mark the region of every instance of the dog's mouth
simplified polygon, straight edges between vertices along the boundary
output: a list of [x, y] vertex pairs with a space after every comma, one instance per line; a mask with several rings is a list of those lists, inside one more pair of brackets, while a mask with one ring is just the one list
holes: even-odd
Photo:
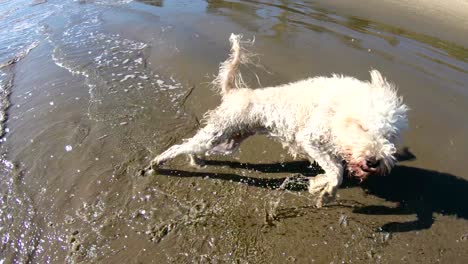
[[375, 168], [367, 166], [366, 164], [362, 164], [348, 163], [346, 167], [349, 172], [350, 175], [359, 179], [360, 181], [361, 182], [371, 175], [381, 174], [379, 166]]

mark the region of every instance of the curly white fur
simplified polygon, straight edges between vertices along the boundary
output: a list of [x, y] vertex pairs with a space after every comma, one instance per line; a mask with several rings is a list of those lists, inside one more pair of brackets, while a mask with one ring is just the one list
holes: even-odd
[[240, 76], [237, 71], [242, 59], [241, 36], [232, 34], [230, 39], [232, 46], [230, 57], [221, 66], [216, 82], [219, 86], [222, 96], [222, 103], [215, 109], [207, 113], [205, 127], [198, 131], [196, 135], [179, 145], [174, 145], [152, 160], [152, 166], [158, 166], [180, 154], [188, 154], [194, 166], [199, 160], [195, 155], [214, 153], [233, 153], [244, 139], [254, 134], [267, 134], [279, 140], [295, 156], [301, 156], [317, 162], [326, 172], [310, 179], [309, 191], [318, 195], [316, 206], [321, 207], [324, 202], [333, 198], [342, 180], [345, 168], [355, 176], [363, 179], [371, 174], [384, 174], [389, 172], [395, 163], [396, 144], [400, 138], [400, 132], [407, 127], [407, 107], [397, 95], [395, 87], [390, 83], [376, 70], [370, 71], [371, 81], [363, 81], [350, 77], [339, 75], [328, 77], [315, 77], [284, 85], [253, 90], [239, 87], [236, 81]]

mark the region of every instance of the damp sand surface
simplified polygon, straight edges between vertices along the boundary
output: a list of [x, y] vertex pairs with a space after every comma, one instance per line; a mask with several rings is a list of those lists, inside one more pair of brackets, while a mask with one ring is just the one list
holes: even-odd
[[[0, 205], [0, 263], [363, 263], [466, 263], [468, 259], [468, 179], [466, 159], [468, 155], [468, 64], [466, 3], [458, 0], [440, 2], [424, 1], [383, 1], [379, 3], [350, 5], [347, 1], [106, 1], [45, 1], [11, 0], [0, 3], [0, 117], [1, 124]], [[265, 137], [255, 136], [245, 141], [237, 154], [227, 157], [210, 157], [204, 169], [189, 168], [183, 156], [173, 160], [156, 174], [143, 177], [138, 173], [156, 155], [169, 146], [193, 135], [200, 126], [204, 113], [219, 104], [221, 98], [209, 87], [220, 63], [226, 58], [229, 48], [227, 39], [231, 32], [241, 33], [247, 38], [256, 38], [251, 51], [258, 54], [256, 64], [244, 69], [246, 80], [253, 88], [279, 84], [313, 76], [340, 73], [367, 80], [371, 68], [376, 68], [399, 87], [399, 92], [410, 107], [409, 126], [399, 155], [400, 163], [389, 176], [372, 178], [361, 184], [346, 178], [335, 203], [320, 209], [313, 208], [314, 200], [306, 191], [306, 179], [321, 172], [304, 160], [293, 160], [278, 144]]]

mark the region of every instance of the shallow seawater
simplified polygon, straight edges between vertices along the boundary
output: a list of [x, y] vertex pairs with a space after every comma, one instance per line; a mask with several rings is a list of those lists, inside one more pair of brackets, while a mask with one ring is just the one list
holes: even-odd
[[[65, 1], [12, 0], [0, 2], [0, 135], [0, 263], [103, 263], [120, 262], [143, 263], [330, 263], [463, 262], [468, 259], [468, 210], [466, 206], [468, 177], [465, 159], [468, 155], [468, 50], [465, 43], [442, 38], [434, 24], [434, 34], [410, 25], [404, 27], [325, 5], [320, 2], [300, 1]], [[280, 145], [263, 137], [253, 137], [245, 142], [238, 153], [230, 157], [211, 157], [206, 167], [198, 170], [188, 167], [184, 158], [176, 158], [157, 174], [144, 177], [138, 173], [156, 154], [192, 135], [202, 124], [203, 114], [217, 105], [220, 99], [210, 84], [229, 51], [228, 37], [232, 31], [256, 42], [248, 49], [257, 54], [255, 64], [243, 69], [248, 83], [254, 88], [279, 84], [313, 76], [341, 73], [369, 80], [369, 70], [376, 68], [399, 87], [399, 92], [410, 107], [410, 128], [405, 134], [400, 163], [389, 176], [370, 180], [360, 185], [347, 178], [336, 202], [323, 209], [312, 208], [314, 198], [305, 191], [305, 178], [320, 173], [320, 169], [288, 156]]]

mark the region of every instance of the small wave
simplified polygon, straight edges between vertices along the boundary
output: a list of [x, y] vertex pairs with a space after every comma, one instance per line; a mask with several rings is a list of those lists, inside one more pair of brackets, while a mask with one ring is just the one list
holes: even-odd
[[6, 111], [10, 105], [9, 97], [11, 92], [11, 87], [13, 86], [14, 74], [10, 67], [27, 56], [31, 50], [38, 46], [39, 41], [35, 41], [19, 52], [14, 56], [10, 59], [5, 62], [0, 64], [0, 143], [3, 139], [5, 132], [5, 123], [7, 119]]
[[[22, 50], [26, 48], [25, 43], [33, 43], [39, 39], [41, 39], [41, 37], [37, 30], [45, 20], [51, 16], [56, 10], [56, 6], [52, 6], [50, 5], [42, 7], [37, 7], [31, 6], [29, 2], [11, 1], [17, 5], [13, 6], [5, 6], [7, 13], [0, 17], [0, 45], [2, 48], [0, 51], [0, 61], [4, 61], [9, 58], [14, 54], [18, 54]], [[1, 10], [3, 6], [0, 6]]]
[[18, 62], [29, 54], [30, 51], [39, 45], [40, 42], [39, 41], [35, 41], [29, 45], [14, 56], [10, 59], [5, 62], [0, 64], [0, 69], [14, 64]]
[[13, 83], [13, 74], [9, 72], [4, 72], [0, 70], [0, 139], [1, 137], [0, 142], [4, 141], [3, 140], [3, 137], [5, 133], [5, 123], [7, 119], [6, 111], [10, 105], [9, 98], [10, 93], [11, 91], [11, 87]]
[[[42, 23], [56, 11], [55, 6], [41, 7], [31, 6], [31, 1], [19, 1], [9, 1], [0, 4], [0, 9], [4, 12], [0, 16], [0, 45], [2, 48], [0, 51], [0, 138], [4, 141], [5, 125], [7, 118], [6, 111], [10, 105], [9, 98], [14, 79], [14, 65], [24, 58], [35, 48], [40, 44], [41, 37], [38, 31]], [[37, 3], [46, 1], [35, 1], [32, 4]]]
[[48, 39], [54, 48], [52, 57], [57, 66], [65, 69], [72, 74], [84, 77], [84, 82], [87, 86], [90, 97], [88, 111], [88, 116], [95, 121], [131, 120], [145, 109], [140, 103], [150, 99], [161, 102], [160, 107], [162, 112], [180, 113], [180, 109], [174, 106], [174, 102], [183, 96], [183, 85], [170, 75], [166, 77], [160, 72], [156, 73], [148, 64], [147, 59], [150, 47], [146, 43], [126, 38], [119, 34], [107, 32], [103, 30], [101, 17], [99, 12], [90, 12], [82, 17], [81, 21], [76, 21], [61, 34], [51, 35]]

